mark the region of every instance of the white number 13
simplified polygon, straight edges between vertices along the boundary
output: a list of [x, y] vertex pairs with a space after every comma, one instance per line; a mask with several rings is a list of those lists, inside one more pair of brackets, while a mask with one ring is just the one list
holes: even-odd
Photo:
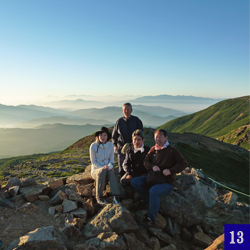
[[[238, 237], [237, 242], [239, 244], [243, 243], [244, 239], [243, 240], [243, 235], [244, 235], [242, 231], [238, 231], [237, 234]], [[231, 236], [231, 240], [230, 244], [235, 244], [234, 237], [234, 231], [232, 231], [230, 232]]]

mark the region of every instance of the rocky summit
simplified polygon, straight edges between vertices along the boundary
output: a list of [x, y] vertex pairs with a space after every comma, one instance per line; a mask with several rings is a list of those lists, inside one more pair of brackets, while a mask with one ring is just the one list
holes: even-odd
[[18, 249], [27, 250], [33, 249], [40, 250], [52, 249], [63, 250], [86, 250], [105, 249], [134, 250], [138, 249], [171, 250], [179, 250], [224, 249], [224, 224], [244, 224], [249, 223], [249, 204], [237, 201], [237, 194], [219, 189], [215, 183], [207, 178], [202, 172], [196, 169], [186, 169], [176, 177], [174, 191], [168, 195], [161, 198], [161, 203], [155, 226], [150, 228], [143, 228], [142, 222], [147, 212], [147, 204], [143, 203], [131, 187], [120, 187], [121, 195], [119, 204], [113, 204], [108, 182], [103, 195], [109, 204], [103, 207], [97, 204], [95, 198], [95, 183], [90, 174], [91, 167], [89, 164], [83, 173], [38, 184], [34, 178], [11, 178], [0, 190], [0, 237], [3, 249], [8, 250]]

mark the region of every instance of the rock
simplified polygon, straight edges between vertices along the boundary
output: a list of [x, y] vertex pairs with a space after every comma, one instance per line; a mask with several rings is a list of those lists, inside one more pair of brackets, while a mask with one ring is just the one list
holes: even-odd
[[222, 234], [222, 235], [218, 237], [218, 238], [213, 241], [212, 245], [211, 245], [204, 250], [224, 250], [224, 234]]
[[70, 214], [71, 214], [75, 217], [80, 218], [84, 220], [88, 219], [87, 218], [87, 211], [83, 208], [79, 208], [75, 210], [70, 212]]
[[62, 204], [63, 208], [63, 213], [67, 213], [71, 211], [76, 210], [78, 207], [76, 202], [69, 200], [65, 199]]
[[56, 210], [55, 211], [55, 207], [51, 207], [48, 209], [48, 213], [51, 215], [54, 215]]
[[38, 195], [38, 199], [42, 201], [48, 201], [49, 200], [49, 196], [47, 195]]
[[74, 215], [68, 214], [67, 215], [65, 218], [65, 228], [67, 226], [71, 226], [73, 222], [74, 217], [72, 216]]
[[91, 165], [88, 165], [83, 173], [82, 173], [75, 175], [71, 176], [68, 178], [67, 178], [66, 182], [67, 184], [72, 183], [83, 185], [90, 184], [88, 183], [93, 183], [94, 181], [94, 180], [91, 175]]
[[[164, 217], [160, 214], [158, 212], [157, 217], [155, 221], [155, 227], [159, 229], [164, 229], [166, 225], [166, 221]], [[140, 210], [136, 212], [135, 217], [136, 220], [139, 224], [144, 220], [146, 216], [148, 211], [146, 210]]]
[[76, 186], [79, 184], [74, 183], [70, 183], [65, 185], [66, 189], [70, 189], [76, 192], [77, 191]]
[[219, 196], [216, 200], [219, 202], [232, 206], [236, 203], [237, 199], [238, 198], [236, 194], [230, 191], [230, 192], [227, 193]]
[[74, 191], [70, 189], [66, 189], [65, 192], [70, 200], [77, 201], [85, 202], [84, 201], [84, 200], [81, 196], [81, 195]]
[[88, 184], [90, 185], [77, 185], [76, 188], [79, 195], [84, 197], [87, 196], [87, 197], [92, 196], [92, 192], [93, 184]]
[[152, 238], [147, 239], [146, 243], [149, 248], [153, 250], [159, 250], [160, 248], [160, 243], [158, 239], [159, 238], [154, 237], [150, 237]]
[[161, 200], [159, 212], [163, 215], [169, 217], [175, 221], [179, 224], [185, 227], [187, 227], [198, 224], [201, 222], [201, 215], [195, 206], [190, 202], [177, 193], [176, 192], [172, 192], [169, 194], [161, 197]]
[[53, 205], [58, 205], [62, 203], [64, 199], [67, 199], [67, 196], [63, 191], [59, 190], [54, 197], [50, 200], [50, 204]]
[[1, 197], [0, 195], [0, 204], [2, 207], [6, 207], [15, 208], [15, 206], [13, 202], [6, 199], [4, 198], [6, 197]]
[[171, 244], [165, 247], [161, 248], [161, 250], [177, 250], [176, 246], [173, 244]]
[[149, 239], [149, 235], [148, 234], [147, 229], [144, 228], [140, 226], [134, 233], [137, 239], [141, 241], [141, 242], [145, 242]]
[[19, 208], [19, 211], [26, 214], [30, 214], [36, 212], [38, 209], [38, 207], [33, 204], [29, 202], [23, 205]]
[[32, 186], [37, 185], [37, 183], [35, 179], [31, 178], [24, 178], [23, 180], [22, 178], [21, 185], [23, 187]]
[[173, 236], [176, 235], [176, 234], [178, 230], [178, 224], [174, 221], [172, 220], [168, 217], [167, 216], [166, 223], [165, 231]]
[[57, 180], [53, 180], [48, 183], [48, 186], [53, 190], [54, 190], [64, 185], [64, 183], [63, 179], [59, 179]]
[[35, 186], [31, 186], [21, 187], [20, 189], [20, 193], [24, 195], [23, 196], [26, 201], [33, 202], [37, 200], [38, 199], [38, 195], [41, 195], [43, 191], [44, 187], [43, 185], [33, 185]]
[[57, 205], [56, 204], [55, 209], [58, 213], [62, 213], [63, 209], [63, 206], [61, 205]]
[[65, 235], [68, 239], [76, 239], [83, 236], [82, 235], [82, 234], [80, 230], [72, 225], [65, 227], [61, 230], [61, 233]]
[[127, 210], [119, 204], [110, 204], [106, 206], [105, 206], [96, 217], [89, 221], [83, 230], [83, 234], [86, 239], [89, 239], [95, 237], [101, 233], [104, 232], [113, 232], [113, 231], [119, 234], [124, 233], [131, 232], [138, 229], [138, 226], [128, 210]]
[[162, 230], [153, 228], [149, 228], [148, 230], [159, 239], [165, 243], [168, 244], [172, 243], [171, 242], [171, 237], [165, 233], [162, 232]]
[[8, 182], [5, 187], [7, 189], [8, 189], [14, 186], [19, 186], [20, 187], [21, 186], [21, 182], [20, 182], [19, 178], [11, 178], [11, 180], [10, 178]]
[[95, 213], [95, 209], [94, 202], [93, 198], [89, 198], [91, 199], [88, 199], [84, 202], [83, 207], [87, 212], [89, 215], [93, 215]]
[[15, 197], [18, 193], [19, 189], [19, 186], [14, 186], [10, 188], [9, 189], [8, 191], [11, 196], [11, 197]]
[[100, 249], [104, 249], [121, 250], [127, 250], [127, 246], [123, 240], [116, 234], [114, 233], [111, 237], [104, 239], [100, 242]]
[[193, 244], [199, 247], [205, 248], [209, 246], [213, 241], [210, 237], [202, 232], [198, 232], [194, 234], [194, 237], [192, 241]]
[[128, 250], [139, 250], [144, 249], [146, 248], [145, 244], [140, 241], [136, 239], [135, 235], [133, 233], [129, 233], [129, 234], [124, 233], [124, 238], [128, 248]]
[[205, 185], [198, 177], [191, 175], [179, 175], [176, 177], [175, 186], [177, 189], [176, 193], [178, 193], [193, 204], [199, 211], [202, 211], [215, 205], [217, 196], [217, 192], [212, 188], [208, 185]]
[[188, 229], [184, 228], [182, 228], [181, 232], [181, 236], [183, 240], [187, 241], [191, 241], [193, 239], [193, 235]]
[[133, 206], [133, 202], [134, 203], [132, 199], [126, 199], [121, 201], [122, 206], [126, 208], [127, 210], [131, 210]]
[[29, 249], [43, 250], [48, 249], [48, 245], [51, 249], [63, 250], [67, 250], [67, 238], [58, 230], [52, 226], [48, 227], [42, 227], [30, 232], [26, 235], [23, 236], [18, 239], [15, 240], [8, 245], [5, 249], [6, 250], [31, 250]]
[[81, 231], [86, 223], [84, 219], [76, 218], [74, 218], [72, 224], [74, 226], [80, 230]]

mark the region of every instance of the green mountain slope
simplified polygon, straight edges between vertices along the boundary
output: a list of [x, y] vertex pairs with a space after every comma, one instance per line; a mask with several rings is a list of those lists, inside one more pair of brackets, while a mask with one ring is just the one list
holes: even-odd
[[241, 126], [249, 124], [249, 104], [250, 96], [238, 97], [240, 98], [229, 99], [222, 101], [203, 110], [183, 117], [177, 118], [160, 126], [160, 128], [166, 129], [167, 131], [179, 133], [184, 132], [191, 132], [200, 134], [215, 138], [225, 135], [233, 130], [237, 130]]

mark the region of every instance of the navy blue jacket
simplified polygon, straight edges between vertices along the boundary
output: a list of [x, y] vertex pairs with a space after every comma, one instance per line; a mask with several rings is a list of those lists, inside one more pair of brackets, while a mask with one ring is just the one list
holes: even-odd
[[112, 136], [112, 144], [113, 142], [114, 146], [118, 146], [119, 144], [119, 148], [118, 153], [120, 153], [122, 147], [127, 143], [131, 143], [132, 141], [132, 133], [136, 130], [138, 129], [143, 130], [143, 126], [142, 122], [138, 117], [131, 115], [129, 119], [127, 119], [124, 117], [119, 118], [116, 123], [113, 129]]

